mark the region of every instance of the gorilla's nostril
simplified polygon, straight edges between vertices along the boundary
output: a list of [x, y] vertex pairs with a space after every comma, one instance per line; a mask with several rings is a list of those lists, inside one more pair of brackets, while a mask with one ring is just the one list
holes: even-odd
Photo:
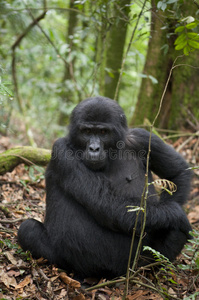
[[100, 147], [97, 145], [95, 145], [93, 144], [89, 146], [89, 150], [92, 152], [99, 152], [100, 151]]

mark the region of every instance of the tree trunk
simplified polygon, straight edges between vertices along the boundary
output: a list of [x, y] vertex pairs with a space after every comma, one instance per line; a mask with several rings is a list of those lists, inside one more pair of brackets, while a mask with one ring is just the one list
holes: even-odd
[[130, 9], [130, 0], [122, 0], [114, 4], [114, 9], [113, 14], [115, 19], [113, 24], [111, 26], [107, 41], [106, 64], [105, 80], [104, 87], [104, 94], [105, 96], [113, 99], [114, 97], [117, 84], [119, 78], [120, 70], [122, 62], [123, 55], [125, 43]]
[[25, 147], [20, 147], [12, 148], [2, 153], [0, 153], [0, 175], [2, 175], [6, 173], [6, 172], [10, 172], [18, 165], [22, 163], [29, 165], [36, 164], [42, 166], [46, 166], [50, 160], [51, 156], [51, 150], [44, 149], [31, 147], [27, 146], [23, 146]]
[[[74, 75], [73, 74], [75, 66], [75, 55], [70, 61], [68, 65], [65, 65], [65, 67], [63, 79], [63, 91], [61, 96], [63, 101], [63, 103], [73, 103], [76, 97], [75, 86], [73, 91], [70, 90], [72, 89], [68, 89], [67, 84], [68, 86], [68, 81], [72, 79]], [[76, 47], [73, 42], [74, 38], [75, 31], [78, 21], [78, 16], [77, 12], [72, 10], [75, 8], [77, 9], [75, 6], [75, 2], [74, 0], [70, 0], [70, 3], [69, 8], [70, 8], [68, 20], [68, 26], [66, 40], [67, 45], [68, 44], [69, 48], [69, 52], [67, 56], [71, 56]], [[65, 110], [61, 108], [61, 110], [59, 118], [59, 125], [65, 126], [65, 125], [68, 121], [68, 116], [65, 112]], [[62, 107], [65, 108], [65, 105]]]
[[[139, 95], [131, 125], [136, 126], [143, 124], [145, 119], [147, 119], [152, 122], [158, 110], [161, 97], [173, 63], [176, 57], [182, 54], [180, 51], [178, 53], [174, 48], [174, 41], [177, 36], [171, 35], [169, 39], [166, 38], [169, 34], [174, 32], [176, 21], [171, 22], [168, 11], [157, 11], [155, 3], [156, 1], [152, 0], [152, 7], [151, 38], [149, 42], [148, 51], [145, 65], [143, 73], [147, 76], [142, 81]], [[195, 120], [199, 117], [198, 104], [198, 96], [199, 92], [198, 77], [198, 69], [191, 68], [187, 66], [181, 66], [174, 69], [166, 92], [160, 114], [155, 125], [160, 128], [177, 129], [187, 126], [187, 122], [189, 122], [189, 115], [195, 115]], [[195, 66], [199, 58], [199, 53], [196, 51], [187, 56], [180, 57], [177, 61], [177, 64], [187, 64]], [[194, 16], [196, 11], [196, 7], [193, 2], [186, 0], [180, 10], [185, 14], [184, 17], [191, 15]], [[169, 48], [167, 54], [164, 54], [164, 51], [160, 49], [169, 43]], [[158, 84], [154, 84], [148, 75], [151, 75], [158, 80]], [[169, 25], [167, 29], [161, 29], [166, 23]]]

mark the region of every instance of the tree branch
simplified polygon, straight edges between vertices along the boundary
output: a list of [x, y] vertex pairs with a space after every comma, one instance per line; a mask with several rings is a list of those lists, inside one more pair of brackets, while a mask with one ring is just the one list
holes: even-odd
[[50, 159], [51, 155], [51, 151], [46, 149], [30, 147], [31, 146], [23, 146], [25, 147], [20, 147], [12, 148], [2, 153], [0, 153], [0, 175], [2, 175], [6, 173], [6, 172], [10, 172], [18, 165], [22, 163], [29, 165], [34, 164], [42, 166], [46, 166], [48, 163]]
[[11, 48], [13, 50], [17, 47], [18, 47], [22, 40], [30, 31], [36, 24], [37, 26], [37, 23], [45, 17], [47, 11], [45, 10], [42, 14], [33, 20], [25, 30], [17, 39], [14, 43]]

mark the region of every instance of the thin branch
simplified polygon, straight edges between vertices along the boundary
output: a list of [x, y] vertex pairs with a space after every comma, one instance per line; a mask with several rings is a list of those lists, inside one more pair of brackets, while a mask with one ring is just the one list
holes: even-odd
[[7, 228], [0, 226], [0, 231], [5, 232], [11, 234], [15, 233], [14, 232], [14, 230], [12, 229]]
[[194, 3], [197, 7], [199, 10], [199, 5], [195, 0], [193, 1]]
[[11, 224], [23, 221], [27, 220], [27, 218], [20, 218], [16, 219], [12, 219], [14, 220], [10, 219], [12, 220], [6, 219], [0, 220], [0, 223], [4, 224], [2, 223], [7, 224]]
[[[102, 287], [111, 285], [121, 283], [126, 281], [126, 278], [121, 276], [119, 279], [111, 280], [107, 282], [104, 282], [88, 288], [84, 290], [89, 291], [96, 289], [98, 289]], [[145, 270], [151, 267], [153, 267], [161, 264], [161, 262], [154, 262], [156, 263], [152, 263], [148, 265], [144, 266], [140, 268], [135, 272], [134, 273], [129, 279], [131, 280], [141, 272], [143, 272], [143, 270]]]
[[[72, 11], [78, 13], [76, 14], [80, 14], [86, 17], [88, 17], [85, 13], [77, 9], [72, 8], [68, 8], [52, 7], [46, 7], [47, 10], [59, 10], [68, 12], [69, 10], [69, 12]], [[11, 9], [7, 10], [10, 12], [11, 11], [17, 12], [30, 10], [35, 11], [43, 10], [45, 8], [41, 7], [34, 8], [32, 7], [24, 7], [26, 8], [16, 9]]]
[[148, 284], [141, 282], [142, 281], [133, 280], [132, 283], [137, 284], [142, 286], [153, 290], [160, 295], [165, 298], [165, 296], [167, 296], [166, 300], [167, 299], [171, 298], [176, 300], [180, 300], [180, 298], [177, 298], [174, 294], [174, 296], [164, 291], [161, 291], [157, 288]]
[[[24, 114], [24, 111], [20, 95], [19, 96], [18, 85], [17, 75], [16, 66], [16, 54], [15, 50], [16, 46], [12, 47], [12, 75], [14, 87], [14, 90], [17, 102], [18, 102], [19, 109], [22, 114]], [[21, 38], [20, 42], [22, 40]]]
[[185, 145], [189, 143], [194, 137], [195, 136], [191, 136], [183, 142], [177, 149], [176, 151], [178, 152], [183, 149]]
[[16, 48], [20, 44], [22, 40], [30, 31], [36, 24], [37, 26], [37, 23], [45, 17], [47, 11], [44, 11], [41, 15], [34, 19], [25, 30], [17, 39], [11, 47], [12, 50]]
[[[131, 276], [130, 275], [129, 281], [134, 284], [139, 284], [137, 285], [142, 286], [154, 291], [163, 297], [166, 295], [168, 298], [168, 296], [173, 299], [180, 300], [179, 298], [175, 298], [177, 297], [172, 295], [164, 291], [160, 290], [153, 285], [150, 281], [149, 284], [144, 283], [144, 282], [133, 279], [134, 277], [138, 275], [139, 272], [150, 267], [159, 265], [161, 264], [160, 262], [156, 262], [148, 265], [146, 267], [142, 267]], [[100, 284], [85, 289], [85, 291], [89, 291], [101, 288], [107, 286], [124, 282], [127, 280], [124, 278], [119, 278], [121, 279], [111, 280], [113, 281], [104, 282]], [[124, 296], [125, 298], [125, 295]]]
[[195, 137], [199, 137], [199, 131], [198, 131], [194, 133], [182, 133], [170, 135], [167, 136], [162, 138], [164, 140], [172, 138], [185, 137], [190, 137], [188, 136]]

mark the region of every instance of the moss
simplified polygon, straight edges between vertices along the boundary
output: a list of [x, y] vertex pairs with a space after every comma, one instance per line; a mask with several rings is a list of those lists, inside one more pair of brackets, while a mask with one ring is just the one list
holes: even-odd
[[37, 148], [26, 146], [22, 147], [20, 147], [12, 148], [2, 153], [0, 153], [0, 173], [1, 175], [7, 173], [5, 172], [10, 172], [18, 165], [22, 163], [26, 164], [27, 165], [36, 164], [42, 166], [46, 166], [48, 163], [50, 159], [51, 155], [51, 151], [46, 149]]

